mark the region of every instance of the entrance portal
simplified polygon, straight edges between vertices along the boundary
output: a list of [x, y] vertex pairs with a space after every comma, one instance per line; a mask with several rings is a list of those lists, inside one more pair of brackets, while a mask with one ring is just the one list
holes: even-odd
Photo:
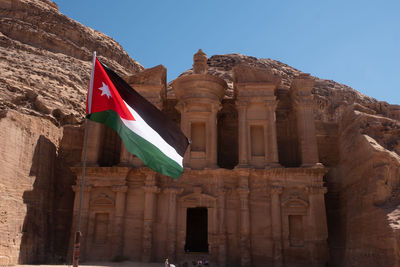
[[207, 208], [200, 207], [198, 208], [187, 208], [186, 236], [185, 252], [208, 252], [208, 217]]

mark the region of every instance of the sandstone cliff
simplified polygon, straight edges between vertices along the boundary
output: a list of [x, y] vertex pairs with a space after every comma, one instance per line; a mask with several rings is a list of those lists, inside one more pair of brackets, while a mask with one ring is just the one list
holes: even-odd
[[13, 109], [25, 114], [29, 114], [46, 118], [50, 120], [55, 124], [74, 124], [82, 122], [88, 81], [89, 81], [92, 52], [96, 50], [101, 60], [121, 74], [131, 74], [144, 68], [130, 57], [119, 44], [109, 37], [99, 32], [84, 26], [60, 13], [54, 3], [50, 1], [16, 0], [0, 0], [0, 68], [2, 72], [0, 79], [0, 109]]
[[119, 44], [108, 36], [84, 26], [60, 13], [53, 2], [46, 0], [0, 0], [0, 139], [0, 164], [2, 171], [0, 182], [0, 265], [23, 263], [65, 262], [69, 241], [74, 194], [71, 187], [76, 179], [68, 167], [80, 159], [82, 144], [82, 130], [80, 126], [84, 117], [85, 97], [90, 74], [92, 51], [96, 50], [101, 60], [123, 75], [131, 74], [143, 69], [141, 65], [129, 57]]

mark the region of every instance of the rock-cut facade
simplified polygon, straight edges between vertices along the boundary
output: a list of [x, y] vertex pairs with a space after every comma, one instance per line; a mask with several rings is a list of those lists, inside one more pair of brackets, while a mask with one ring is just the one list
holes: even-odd
[[[144, 166], [138, 158], [128, 153], [116, 133], [102, 125], [91, 122], [88, 129], [90, 137], [88, 141], [86, 179], [83, 196], [81, 229], [84, 235], [81, 246], [81, 261], [126, 259], [147, 262], [160, 262], [168, 258], [170, 262], [191, 265], [193, 260], [204, 259], [217, 266], [325, 266], [329, 257], [327, 239], [328, 235], [324, 195], [327, 191], [324, 185], [324, 176], [329, 170], [320, 163], [314, 119], [312, 91], [315, 82], [309, 74], [301, 74], [293, 79], [288, 90], [279, 91], [281, 78], [271, 71], [240, 63], [232, 69], [233, 94], [227, 96], [228, 84], [223, 78], [208, 73], [207, 56], [200, 50], [194, 56], [193, 71], [182, 75], [167, 86], [165, 68], [160, 66], [126, 77], [127, 82], [167, 115], [173, 123], [179, 124], [182, 130], [191, 141], [184, 158], [184, 174], [177, 180], [159, 174]], [[73, 233], [78, 213], [82, 167], [72, 167], [76, 175]]]

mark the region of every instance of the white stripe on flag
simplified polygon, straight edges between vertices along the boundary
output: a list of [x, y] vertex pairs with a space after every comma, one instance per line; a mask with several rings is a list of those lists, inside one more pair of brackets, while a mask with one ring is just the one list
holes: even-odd
[[145, 122], [137, 112], [133, 109], [124, 101], [124, 103], [135, 119], [135, 121], [131, 120], [126, 120], [121, 117], [122, 122], [132, 131], [155, 146], [163, 153], [168, 157], [178, 163], [183, 168], [182, 161], [183, 157], [179, 155], [174, 148], [170, 145], [153, 129]]

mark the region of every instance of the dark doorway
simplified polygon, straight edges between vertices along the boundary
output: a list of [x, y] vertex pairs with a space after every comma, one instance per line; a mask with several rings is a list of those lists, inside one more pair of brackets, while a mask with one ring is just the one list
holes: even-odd
[[187, 211], [186, 239], [185, 252], [208, 252], [208, 219], [207, 208], [188, 208]]

